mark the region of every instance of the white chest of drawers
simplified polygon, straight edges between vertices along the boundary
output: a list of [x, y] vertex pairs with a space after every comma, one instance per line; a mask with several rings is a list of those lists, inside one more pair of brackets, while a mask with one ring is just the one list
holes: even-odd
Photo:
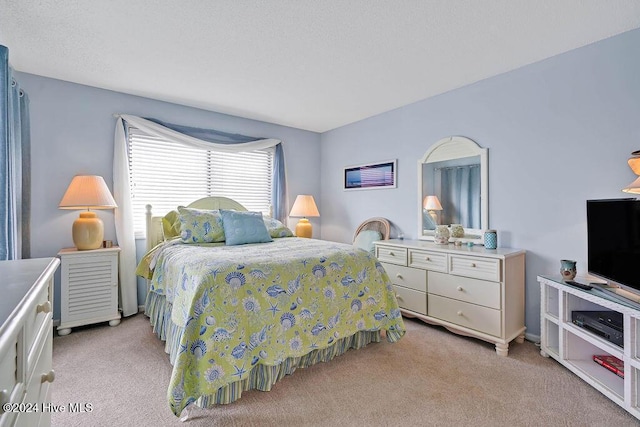
[[[60, 260], [53, 258], [9, 261], [0, 261], [0, 286], [2, 290], [0, 307], [0, 426], [47, 426], [51, 424], [51, 415], [43, 404], [50, 401], [51, 392], [50, 383], [55, 379], [52, 367], [52, 347], [53, 325], [52, 315], [53, 299], [53, 277]], [[10, 403], [11, 408], [4, 408], [5, 403]]]
[[456, 333], [481, 339], [495, 344], [497, 355], [508, 356], [509, 343], [514, 339], [521, 343], [524, 339], [524, 291], [525, 251], [507, 248], [488, 250], [481, 246], [472, 247], [448, 245], [438, 245], [432, 242], [408, 240], [387, 240], [376, 242], [376, 255], [386, 270], [394, 286], [400, 307], [405, 316], [418, 318], [429, 323], [441, 325]]

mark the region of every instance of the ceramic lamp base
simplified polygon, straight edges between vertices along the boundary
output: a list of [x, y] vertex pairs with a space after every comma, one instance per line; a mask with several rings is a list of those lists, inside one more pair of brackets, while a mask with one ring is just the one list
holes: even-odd
[[438, 223], [437, 213], [433, 210], [428, 211], [428, 212], [431, 217], [434, 224], [437, 225]]
[[74, 221], [72, 229], [73, 241], [78, 250], [86, 250], [97, 249], [102, 247], [104, 232], [103, 222], [97, 217], [96, 213], [88, 211], [86, 212], [81, 212], [78, 219]]
[[312, 237], [312, 225], [307, 218], [303, 218], [301, 219], [300, 219], [296, 226], [295, 233], [297, 237], [310, 238]]

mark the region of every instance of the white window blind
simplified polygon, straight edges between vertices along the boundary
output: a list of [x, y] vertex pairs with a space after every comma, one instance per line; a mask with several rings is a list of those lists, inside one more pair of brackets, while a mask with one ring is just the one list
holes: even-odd
[[154, 215], [163, 215], [180, 205], [186, 205], [199, 198], [211, 196], [222, 196], [232, 198], [251, 211], [259, 211], [269, 216], [271, 201], [274, 148], [247, 152], [231, 153], [193, 148], [175, 142], [149, 135], [136, 128], [129, 128], [129, 164], [135, 235], [138, 239], [145, 237], [145, 205], [152, 204]]

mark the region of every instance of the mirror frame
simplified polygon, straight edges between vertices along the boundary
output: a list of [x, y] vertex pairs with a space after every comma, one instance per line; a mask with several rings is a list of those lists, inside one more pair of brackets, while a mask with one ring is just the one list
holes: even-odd
[[430, 147], [423, 157], [418, 162], [418, 239], [423, 240], [434, 240], [434, 230], [423, 231], [423, 164], [428, 163], [451, 160], [474, 156], [480, 156], [480, 165], [481, 169], [480, 174], [481, 179], [480, 188], [481, 229], [464, 228], [465, 233], [465, 237], [461, 239], [464, 242], [472, 242], [476, 244], [484, 244], [484, 230], [489, 229], [488, 188], [488, 148], [482, 148], [474, 141], [468, 138], [459, 136], [450, 136], [440, 140]]

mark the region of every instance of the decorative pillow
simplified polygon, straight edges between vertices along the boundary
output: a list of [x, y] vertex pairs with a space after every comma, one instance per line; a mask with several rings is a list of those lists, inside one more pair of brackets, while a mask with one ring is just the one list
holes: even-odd
[[265, 225], [269, 233], [272, 238], [293, 237], [293, 232], [281, 222], [275, 218], [267, 217], [263, 217]]
[[179, 213], [180, 233], [181, 240], [185, 243], [204, 243], [221, 242], [225, 240], [225, 235], [219, 210], [204, 210], [179, 206], [178, 209]]
[[380, 232], [373, 230], [363, 230], [357, 235], [354, 241], [353, 245], [358, 248], [363, 249], [373, 254], [375, 250], [374, 242], [382, 239], [382, 236]]
[[234, 211], [221, 209], [220, 214], [222, 218], [222, 222], [226, 239], [226, 245], [238, 245], [252, 243], [258, 243], [271, 242], [272, 240], [264, 221], [261, 212]]
[[180, 236], [180, 213], [176, 210], [172, 210], [163, 217], [162, 220], [163, 235], [165, 240]]

